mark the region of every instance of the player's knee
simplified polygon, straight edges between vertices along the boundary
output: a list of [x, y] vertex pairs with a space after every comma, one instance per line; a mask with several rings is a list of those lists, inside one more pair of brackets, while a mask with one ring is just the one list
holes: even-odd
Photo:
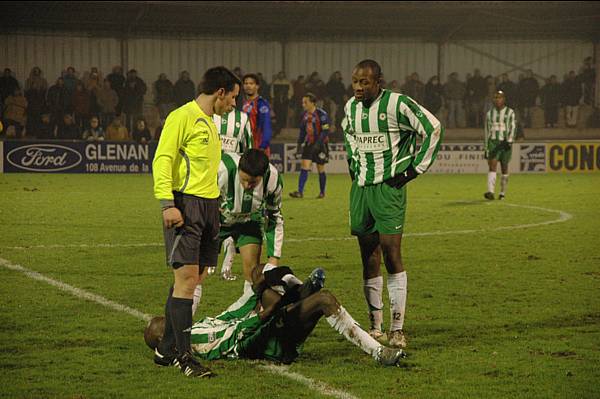
[[326, 290], [323, 290], [317, 293], [319, 302], [325, 314], [330, 314], [334, 312], [339, 306], [338, 302], [334, 295], [330, 291]]

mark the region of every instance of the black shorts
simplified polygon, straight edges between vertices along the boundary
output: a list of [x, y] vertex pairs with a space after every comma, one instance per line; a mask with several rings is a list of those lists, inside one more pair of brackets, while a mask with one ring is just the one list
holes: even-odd
[[315, 163], [322, 165], [328, 163], [329, 153], [328, 144], [324, 143], [317, 142], [312, 144], [305, 144], [302, 154], [302, 160], [310, 160]]
[[184, 220], [184, 226], [177, 228], [167, 229], [163, 227], [167, 260], [167, 264], [176, 269], [184, 265], [216, 266], [219, 252], [219, 240], [220, 220], [219, 203], [218, 199], [207, 199], [175, 192], [175, 205], [180, 211]]

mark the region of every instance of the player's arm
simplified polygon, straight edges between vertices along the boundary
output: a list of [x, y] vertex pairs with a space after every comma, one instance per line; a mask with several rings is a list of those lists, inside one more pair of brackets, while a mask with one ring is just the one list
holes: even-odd
[[443, 128], [438, 120], [426, 109], [415, 102], [407, 96], [401, 96], [398, 111], [397, 120], [409, 126], [421, 137], [422, 143], [421, 148], [407, 168], [402, 172], [387, 180], [386, 183], [396, 188], [400, 188], [423, 173], [433, 164], [440, 146], [443, 133]]
[[260, 149], [265, 149], [269, 147], [272, 136], [272, 130], [270, 112], [270, 106], [266, 101], [262, 100], [263, 101], [259, 101], [258, 120], [258, 128], [262, 133], [262, 141], [260, 145], [259, 144]]
[[241, 151], [244, 152], [249, 149], [253, 149], [253, 134], [250, 121], [248, 118], [243, 129], [243, 138], [240, 142], [241, 148], [242, 146]]
[[515, 114], [514, 110], [511, 109], [508, 120], [508, 131], [507, 140], [510, 146], [514, 141], [516, 130], [516, 125]]
[[484, 126], [484, 159], [488, 159], [489, 154], [488, 153], [488, 146], [489, 134], [491, 130], [491, 111], [486, 112], [486, 120]]
[[172, 169], [173, 171], [174, 162], [183, 141], [185, 133], [184, 119], [179, 117], [178, 113], [171, 113], [166, 121], [157, 148], [153, 162], [154, 195], [160, 202], [161, 207], [163, 211], [163, 222], [167, 228], [183, 226], [183, 220], [181, 214], [174, 204]]
[[[228, 200], [229, 179], [229, 175], [228, 170], [225, 163], [222, 158], [219, 166], [217, 178], [218, 188], [219, 186], [220, 197], [219, 199], [221, 204]], [[221, 214], [223, 211], [221, 208]]]
[[357, 148], [354, 135], [350, 130], [350, 123], [348, 119], [350, 112], [348, 105], [346, 105], [344, 110], [345, 116], [342, 121], [342, 127], [345, 147], [347, 155], [347, 159], [349, 172], [351, 179], [354, 180], [356, 176], [356, 162], [354, 158], [354, 154]]
[[282, 252], [283, 239], [284, 233], [284, 220], [281, 211], [283, 184], [281, 176], [274, 166], [270, 165], [271, 171], [268, 182], [263, 182], [267, 185], [267, 194], [265, 200], [265, 205], [267, 220], [265, 231], [267, 246], [267, 256], [272, 264], [277, 265]]
[[405, 114], [412, 129], [421, 137], [422, 141], [421, 148], [414, 158], [411, 166], [417, 174], [425, 173], [435, 160], [436, 156], [441, 144], [444, 130], [439, 120], [426, 109], [418, 104], [408, 97], [404, 96], [401, 99], [400, 110]]
[[330, 128], [330, 120], [327, 113], [325, 112], [320, 112], [320, 115], [321, 131], [319, 135], [318, 141], [323, 142], [324, 142], [327, 137], [328, 137]]

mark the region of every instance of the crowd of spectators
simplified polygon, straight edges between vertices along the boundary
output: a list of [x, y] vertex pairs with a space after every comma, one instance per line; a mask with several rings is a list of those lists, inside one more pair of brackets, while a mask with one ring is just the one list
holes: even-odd
[[[125, 74], [120, 66], [115, 66], [105, 78], [95, 66], [80, 76], [73, 67], [68, 67], [50, 87], [39, 66], [33, 68], [23, 87], [7, 67], [0, 79], [0, 105], [4, 135], [19, 138], [105, 140], [133, 140], [142, 143], [157, 139], [165, 119], [169, 112], [196, 97], [197, 88], [188, 71], [182, 71], [174, 84], [163, 72], [151, 86], [153, 102], [162, 124], [151, 133], [144, 115], [144, 100], [149, 87], [134, 68]], [[571, 71], [564, 76], [561, 83], [555, 75], [544, 79], [528, 70], [520, 74], [517, 82], [511, 81], [508, 74], [484, 76], [479, 69], [467, 74], [463, 81], [457, 72], [451, 73], [443, 84], [437, 76], [430, 77], [425, 84], [416, 72], [406, 77], [402, 85], [397, 80], [383, 81], [383, 86], [395, 92], [406, 94], [438, 116], [448, 128], [482, 128], [486, 112], [491, 108], [494, 91], [501, 90], [505, 93], [507, 105], [517, 111], [519, 122], [524, 129], [532, 126], [532, 111], [537, 107], [543, 110], [545, 128], [557, 127], [560, 109], [564, 110], [566, 127], [577, 127], [579, 105], [593, 105], [595, 85], [595, 70], [591, 57], [587, 57], [578, 73]], [[261, 72], [257, 73], [259, 80], [259, 95], [271, 102], [274, 131], [275, 135], [288, 126], [296, 127], [302, 111], [302, 98], [308, 91], [317, 97], [318, 105], [327, 111], [333, 123], [332, 131], [339, 130], [345, 102], [353, 95], [350, 82], [344, 82], [340, 71], [335, 71], [326, 83], [316, 71], [290, 81], [282, 70], [268, 83]], [[241, 108], [243, 101], [243, 90], [236, 104]], [[239, 66], [233, 71], [240, 76], [244, 74]]]

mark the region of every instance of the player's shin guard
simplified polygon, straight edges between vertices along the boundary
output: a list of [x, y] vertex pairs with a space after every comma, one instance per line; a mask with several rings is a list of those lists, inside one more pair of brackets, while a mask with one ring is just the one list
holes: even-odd
[[301, 193], [303, 193], [304, 189], [304, 187], [308, 178], [308, 176], [309, 170], [301, 169], [298, 185], [298, 191]]
[[370, 328], [381, 331], [383, 322], [383, 314], [382, 310], [383, 306], [382, 294], [383, 290], [383, 276], [379, 276], [374, 278], [364, 280], [363, 286], [365, 298], [369, 308], [369, 317], [371, 321], [371, 325]]
[[505, 191], [508, 183], [509, 175], [507, 174], [503, 174], [501, 177], [501, 190], [500, 194], [505, 194]]
[[167, 354], [172, 353], [175, 347], [176, 342], [173, 328], [172, 324], [171, 309], [171, 305], [173, 290], [173, 286], [171, 286], [169, 294], [166, 302], [165, 309], [165, 330], [163, 336], [163, 338], [159, 344], [158, 349], [161, 354]]
[[390, 331], [402, 330], [403, 326], [405, 313], [407, 292], [407, 275], [405, 271], [397, 274], [388, 274], [388, 284], [387, 284], [390, 301], [391, 324]]
[[327, 322], [337, 331], [341, 334], [348, 340], [360, 348], [368, 354], [376, 358], [378, 348], [382, 345], [369, 335], [366, 331], [362, 330], [358, 324], [344, 308], [341, 305], [340, 308], [337, 312], [326, 318]]
[[173, 297], [170, 304], [172, 320], [172, 324], [176, 341], [177, 350], [179, 354], [183, 354], [191, 350], [190, 342], [192, 322], [192, 299], [189, 299]]
[[320, 189], [320, 193], [324, 195], [325, 194], [326, 182], [326, 173], [324, 172], [320, 173], [319, 174], [319, 179]]
[[195, 314], [200, 302], [202, 294], [202, 285], [198, 284], [195, 289], [193, 296], [192, 313], [193, 316]]
[[488, 185], [488, 192], [494, 193], [495, 192], [496, 176], [496, 172], [488, 172], [488, 177], [487, 181]]
[[221, 270], [221, 274], [225, 273], [229, 273], [231, 270], [235, 254], [235, 243], [233, 237], [229, 237], [223, 241], [223, 252], [224, 256], [222, 265]]

